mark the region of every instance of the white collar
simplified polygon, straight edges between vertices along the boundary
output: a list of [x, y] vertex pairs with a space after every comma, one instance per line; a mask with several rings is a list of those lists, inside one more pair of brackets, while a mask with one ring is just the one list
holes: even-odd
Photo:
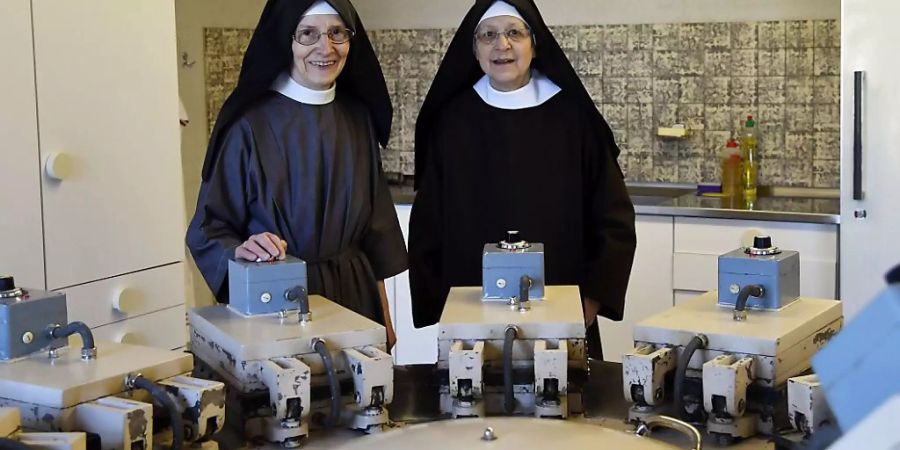
[[276, 79], [272, 84], [271, 89], [289, 98], [301, 103], [313, 105], [324, 105], [334, 101], [336, 93], [336, 82], [328, 90], [315, 90], [305, 87], [298, 83], [286, 72]]
[[525, 86], [513, 91], [505, 92], [494, 89], [490, 84], [489, 77], [485, 75], [472, 87], [484, 102], [497, 108], [511, 110], [530, 108], [542, 104], [561, 91], [560, 87], [537, 70], [532, 70], [531, 79]]

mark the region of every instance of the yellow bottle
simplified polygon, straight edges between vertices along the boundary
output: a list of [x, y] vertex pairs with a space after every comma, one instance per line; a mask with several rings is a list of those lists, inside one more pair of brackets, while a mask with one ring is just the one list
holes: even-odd
[[757, 195], [758, 169], [759, 163], [757, 151], [757, 146], [758, 142], [755, 132], [755, 122], [752, 116], [748, 116], [745, 125], [744, 133], [742, 134], [740, 144], [742, 160], [742, 186], [745, 200], [755, 200]]

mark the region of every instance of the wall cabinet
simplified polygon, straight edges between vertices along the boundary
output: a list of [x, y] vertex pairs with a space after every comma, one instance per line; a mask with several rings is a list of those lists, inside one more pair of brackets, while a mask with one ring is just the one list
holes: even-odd
[[[7, 170], [0, 182], [0, 202], [5, 220], [0, 221], [0, 245], [6, 252], [0, 263], [0, 272], [13, 274], [21, 286], [69, 293], [69, 317], [83, 319], [95, 327], [184, 304], [184, 214], [180, 151], [174, 3], [151, 0], [73, 2], [66, 0], [4, 0], [0, 6], [0, 53], [7, 65], [0, 79], [0, 138]], [[183, 315], [178, 319], [180, 335], [145, 341], [167, 347], [185, 340]], [[125, 310], [112, 311], [113, 289], [131, 289]]]

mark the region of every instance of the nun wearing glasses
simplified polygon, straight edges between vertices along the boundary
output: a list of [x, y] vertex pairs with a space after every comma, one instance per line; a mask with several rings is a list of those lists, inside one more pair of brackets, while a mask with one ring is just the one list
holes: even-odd
[[308, 262], [309, 294], [318, 294], [387, 326], [390, 344], [394, 339], [382, 280], [406, 270], [406, 249], [381, 166], [379, 145], [387, 144], [393, 111], [383, 74], [357, 12], [348, 0], [268, 0], [245, 55], [237, 85], [219, 113], [208, 147], [197, 208], [186, 235], [187, 244], [203, 276], [219, 302], [228, 302], [227, 268], [229, 260], [274, 261], [291, 254]]
[[600, 114], [532, 0], [477, 0], [459, 26], [427, 95], [417, 121], [415, 145], [417, 196], [412, 210], [409, 241], [410, 278], [415, 326], [420, 327], [438, 322], [450, 287], [481, 285], [481, 251], [484, 244], [505, 239], [507, 230], [519, 230], [524, 239], [545, 244], [545, 280], [548, 285], [578, 285], [582, 296], [590, 356], [602, 358], [596, 319], [597, 314], [620, 321], [635, 249], [634, 211], [617, 160], [619, 151], [610, 128]]

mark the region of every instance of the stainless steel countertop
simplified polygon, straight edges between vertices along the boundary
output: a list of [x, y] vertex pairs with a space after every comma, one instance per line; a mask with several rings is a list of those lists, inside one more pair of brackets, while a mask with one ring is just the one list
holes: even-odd
[[[757, 201], [752, 204], [730, 198], [700, 196], [696, 195], [696, 186], [679, 184], [639, 183], [629, 183], [628, 187], [637, 215], [650, 215], [728, 219], [753, 220], [830, 224], [840, 224], [840, 207], [839, 192], [835, 189], [798, 188], [780, 187], [760, 187]], [[416, 195], [410, 186], [390, 186], [395, 204], [411, 204]]]

